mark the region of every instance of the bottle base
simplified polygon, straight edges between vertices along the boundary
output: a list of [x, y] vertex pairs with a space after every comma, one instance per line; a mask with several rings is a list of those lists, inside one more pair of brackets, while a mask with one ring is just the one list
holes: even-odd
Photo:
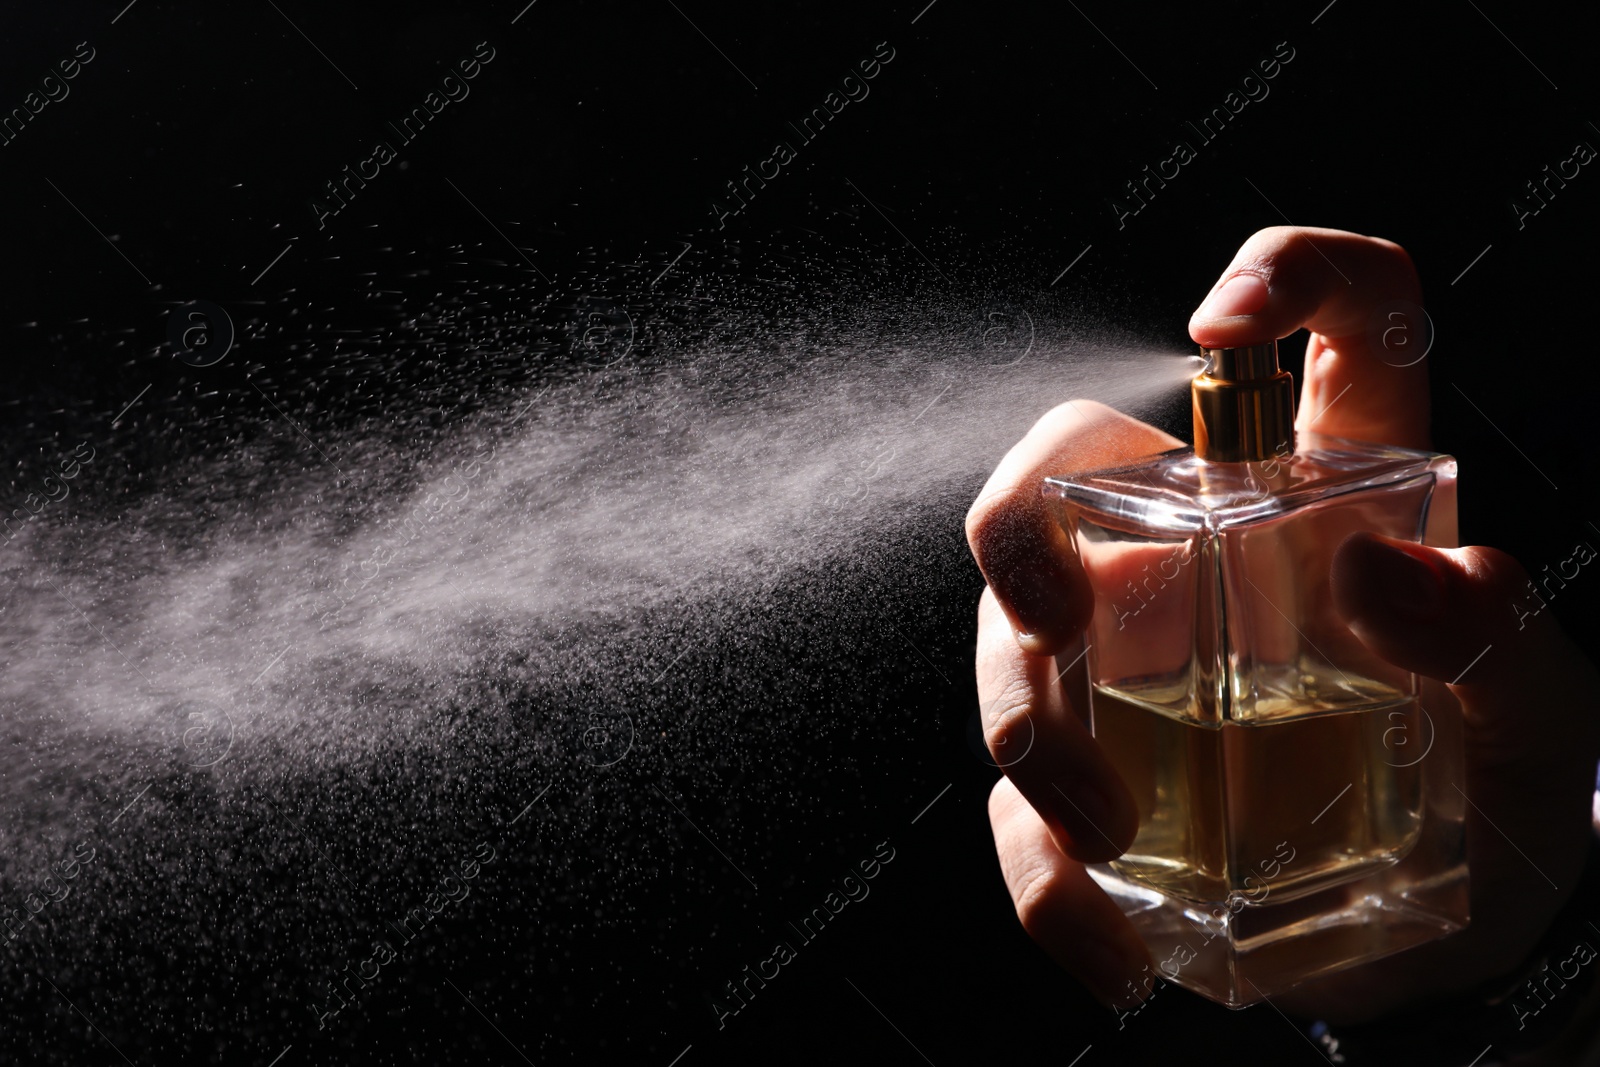
[[[1433, 871], [1421, 878], [1403, 862], [1370, 875], [1293, 899], [1229, 900], [1201, 903], [1170, 897], [1124, 877], [1105, 864], [1090, 865], [1089, 873], [1128, 916], [1151, 952], [1155, 975], [1231, 1008], [1243, 1008], [1310, 980], [1384, 957], [1465, 929], [1469, 922], [1467, 869], [1464, 862]], [[1128, 1008], [1135, 999], [1130, 990]]]

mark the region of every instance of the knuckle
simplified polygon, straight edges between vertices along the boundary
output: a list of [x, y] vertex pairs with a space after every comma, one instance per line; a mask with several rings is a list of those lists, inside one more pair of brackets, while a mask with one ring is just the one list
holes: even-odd
[[1045, 412], [1036, 423], [1036, 426], [1049, 426], [1054, 422], [1069, 426], [1078, 424], [1088, 415], [1112, 411], [1105, 405], [1088, 397], [1078, 396], [1067, 399]]
[[985, 547], [993, 530], [997, 527], [1002, 511], [1008, 506], [1013, 490], [1000, 490], [980, 497], [970, 506], [965, 519], [965, 532], [970, 549], [981, 565]]
[[1032, 747], [1035, 737], [1033, 714], [1037, 706], [1037, 695], [1024, 677], [1014, 676], [1005, 682], [998, 693], [985, 703], [982, 712], [984, 740], [999, 767], [1010, 767], [1023, 758]]
[[998, 828], [1007, 821], [1010, 813], [1020, 796], [1008, 778], [1003, 776], [995, 780], [988, 798], [988, 815], [992, 826], [998, 832]]
[[1470, 546], [1457, 550], [1447, 550], [1448, 555], [1454, 556], [1470, 587], [1487, 590], [1497, 598], [1516, 597], [1527, 594], [1531, 584], [1529, 571], [1516, 557], [1500, 549], [1487, 546]]
[[1259, 229], [1246, 241], [1245, 246], [1285, 244], [1300, 237], [1303, 228], [1291, 225], [1273, 225]]
[[1364, 239], [1370, 243], [1382, 268], [1378, 272], [1387, 291], [1397, 296], [1420, 302], [1422, 298], [1419, 276], [1414, 261], [1407, 250], [1400, 244], [1384, 238], [1368, 236]]
[[1291, 225], [1275, 225], [1258, 229], [1241, 245], [1225, 274], [1245, 270], [1251, 270], [1268, 277], [1278, 263], [1287, 258], [1292, 258], [1303, 245], [1305, 235], [1302, 228]]
[[1031, 481], [1027, 485], [1006, 487], [982, 496], [970, 506], [966, 521], [966, 533], [970, 550], [987, 580], [1004, 573], [1035, 549], [1042, 502], [1039, 486]]
[[1282, 259], [1303, 260], [1308, 263], [1314, 257], [1318, 256], [1315, 241], [1309, 229], [1302, 227], [1283, 227], [1283, 240]]
[[[1037, 515], [1040, 503], [1038, 486], [1033, 479], [1008, 479], [1003, 476], [989, 484], [968, 509], [964, 526], [969, 545], [982, 564], [982, 550], [1005, 537], [1007, 529], [1023, 528]], [[1030, 443], [1046, 442], [1054, 449], [1109, 423], [1136, 421], [1105, 405], [1089, 399], [1073, 399], [1051, 408], [1036, 420], [1024, 439]]]
[[976, 606], [977, 639], [975, 653], [975, 666], [978, 674], [979, 692], [983, 692], [985, 678], [992, 669], [988, 650], [992, 647], [985, 639], [993, 627], [1000, 627], [1006, 635], [1010, 636], [1010, 628], [993, 588], [986, 584]]
[[1368, 236], [1367, 240], [1391, 258], [1409, 268], [1414, 263], [1409, 253], [1403, 246], [1396, 242], [1382, 237]]
[[1076, 433], [1082, 432], [1086, 425], [1098, 422], [1110, 417], [1119, 417], [1120, 413], [1100, 402], [1079, 396], [1054, 406], [1038, 419], [1030, 430], [1030, 435], [1038, 435], [1056, 439], [1063, 439]]
[[1059, 871], [1045, 859], [1035, 854], [1024, 861], [1015, 863], [1009, 872], [1007, 880], [1018, 920], [1030, 937], [1039, 940], [1043, 935], [1047, 926], [1047, 919], [1055, 899], [1061, 881]]

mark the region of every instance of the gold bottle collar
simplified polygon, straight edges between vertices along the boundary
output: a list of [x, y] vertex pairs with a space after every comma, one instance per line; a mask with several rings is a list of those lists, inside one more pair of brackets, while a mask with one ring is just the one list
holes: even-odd
[[1251, 462], [1289, 455], [1294, 449], [1294, 392], [1292, 375], [1279, 367], [1276, 340], [1262, 344], [1232, 348], [1199, 349], [1207, 367], [1191, 383], [1196, 454], [1200, 459], [1213, 462]]

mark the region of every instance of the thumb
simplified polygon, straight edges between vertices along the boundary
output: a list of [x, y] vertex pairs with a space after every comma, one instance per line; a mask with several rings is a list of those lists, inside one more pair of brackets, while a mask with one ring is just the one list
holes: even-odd
[[1563, 575], [1596, 556], [1585, 544], [1535, 585], [1515, 558], [1492, 548], [1437, 549], [1364, 533], [1351, 535], [1336, 552], [1331, 576], [1335, 606], [1360, 641], [1390, 663], [1447, 684], [1461, 705], [1466, 762], [1463, 791], [1480, 812], [1525, 849], [1561, 856], [1577, 841], [1580, 856], [1588, 834], [1596, 760], [1600, 755], [1600, 683], [1594, 665], [1564, 634], [1546, 603], [1566, 584]]

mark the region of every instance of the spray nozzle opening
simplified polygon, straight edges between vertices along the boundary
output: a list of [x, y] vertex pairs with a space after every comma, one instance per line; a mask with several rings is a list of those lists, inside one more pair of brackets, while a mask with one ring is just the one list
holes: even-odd
[[1199, 357], [1207, 362], [1202, 374], [1220, 381], [1236, 382], [1269, 380], [1280, 372], [1276, 339], [1259, 344], [1226, 348], [1200, 348]]

